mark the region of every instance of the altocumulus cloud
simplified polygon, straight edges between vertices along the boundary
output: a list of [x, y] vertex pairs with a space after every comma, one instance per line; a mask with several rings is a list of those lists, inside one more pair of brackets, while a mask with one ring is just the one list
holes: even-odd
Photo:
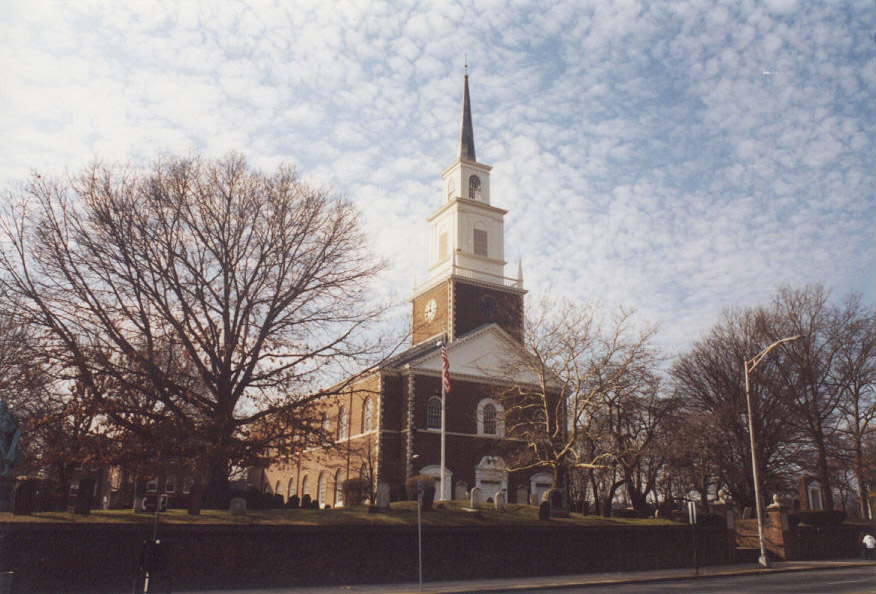
[[650, 320], [662, 322], [662, 342], [673, 350], [687, 347], [725, 306], [761, 302], [781, 283], [823, 282], [839, 295], [855, 290], [874, 301], [874, 134], [875, 126], [873, 3], [769, 1], [587, 2], [492, 2], [184, 2], [9, 3], [0, 26], [0, 68], [5, 74], [0, 100], [0, 179], [7, 188], [36, 169], [58, 174], [95, 158], [141, 164], [161, 152], [220, 154], [237, 148], [259, 167], [294, 162], [317, 184], [330, 186], [358, 203], [377, 251], [392, 263], [383, 286], [404, 298], [413, 271], [426, 274], [426, 218], [440, 203], [440, 171], [455, 157], [464, 53], [468, 53], [478, 158], [493, 167], [493, 203], [506, 209], [506, 274], [512, 277], [522, 256], [527, 288], [637, 308]]

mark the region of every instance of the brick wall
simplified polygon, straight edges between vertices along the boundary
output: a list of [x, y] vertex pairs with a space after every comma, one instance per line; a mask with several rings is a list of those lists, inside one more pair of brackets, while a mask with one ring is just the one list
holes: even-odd
[[[161, 526], [160, 537], [169, 545], [173, 590], [239, 589], [417, 581], [417, 532], [414, 527], [200, 526]], [[640, 527], [553, 527], [427, 527], [423, 529], [424, 578], [429, 581], [616, 571], [692, 566], [693, 553], [690, 526]], [[141, 543], [151, 535], [151, 527], [135, 526], [32, 524], [0, 524], [6, 538], [0, 540], [0, 557], [5, 569], [15, 571], [16, 591], [36, 593], [62, 591], [70, 594], [131, 591]], [[699, 560], [702, 565], [727, 563], [726, 534], [723, 528], [698, 528]]]

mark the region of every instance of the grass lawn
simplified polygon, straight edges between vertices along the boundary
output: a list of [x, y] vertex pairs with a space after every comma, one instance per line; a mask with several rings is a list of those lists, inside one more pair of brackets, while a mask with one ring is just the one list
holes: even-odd
[[[297, 509], [250, 510], [244, 515], [233, 516], [226, 510], [203, 510], [199, 516], [189, 516], [186, 510], [171, 510], [160, 514], [160, 524], [243, 525], [287, 525], [320, 526], [358, 525], [416, 526], [417, 521], [416, 501], [393, 502], [390, 511], [383, 513], [369, 513], [366, 505], [325, 510]], [[573, 514], [567, 519], [553, 519], [549, 522], [538, 521], [538, 508], [534, 506], [507, 504], [503, 513], [487, 507], [476, 513], [463, 511], [466, 503], [452, 501], [436, 505], [436, 509], [422, 514], [423, 525], [428, 526], [512, 526], [527, 525], [534, 526], [557, 525], [579, 526], [614, 525], [675, 525], [667, 519], [640, 519], [606, 518]], [[0, 522], [68, 523], [73, 524], [151, 524], [154, 520], [154, 514], [136, 513], [129, 510], [96, 510], [85, 516], [76, 516], [69, 512], [41, 512], [26, 516], [16, 516], [10, 513], [0, 513]]]

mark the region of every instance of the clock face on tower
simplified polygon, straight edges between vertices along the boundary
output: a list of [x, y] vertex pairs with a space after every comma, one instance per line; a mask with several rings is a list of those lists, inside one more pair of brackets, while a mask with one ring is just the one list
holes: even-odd
[[437, 312], [437, 304], [435, 299], [430, 299], [427, 303], [424, 310], [425, 316], [426, 321], [431, 322], [435, 319]]

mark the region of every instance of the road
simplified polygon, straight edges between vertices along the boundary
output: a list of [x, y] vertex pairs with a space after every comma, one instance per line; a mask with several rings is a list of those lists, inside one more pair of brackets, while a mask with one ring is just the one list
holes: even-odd
[[723, 593], [751, 594], [756, 593], [783, 594], [809, 594], [876, 593], [876, 567], [856, 567], [823, 571], [801, 571], [722, 577], [615, 585], [607, 585], [565, 588], [561, 590], [549, 589], [515, 590], [515, 594], [532, 594], [548, 592], [556, 592], [582, 594], [608, 593], [615, 594], [628, 594]]

